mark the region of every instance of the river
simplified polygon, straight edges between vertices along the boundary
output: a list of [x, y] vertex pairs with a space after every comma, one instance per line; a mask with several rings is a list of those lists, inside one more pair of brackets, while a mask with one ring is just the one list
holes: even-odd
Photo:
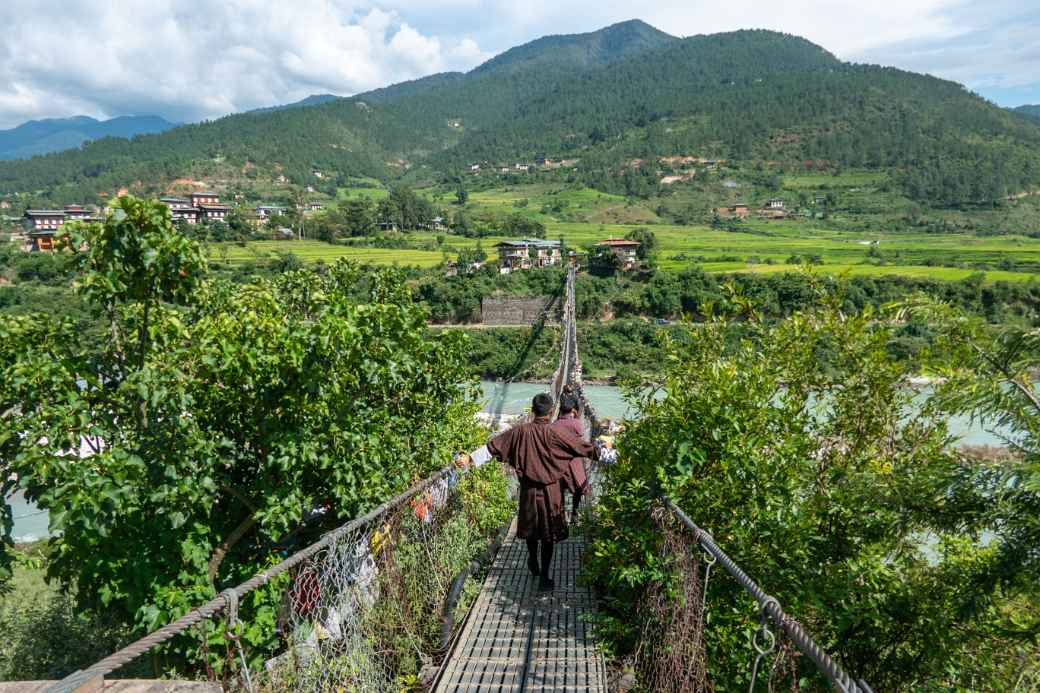
[[[540, 392], [546, 392], [549, 387], [545, 384], [519, 383], [504, 384], [494, 381], [482, 381], [481, 385], [486, 402], [483, 410], [490, 413], [503, 414], [520, 414], [529, 411], [532, 398]], [[634, 414], [616, 386], [602, 385], [585, 385], [584, 390], [588, 399], [595, 409], [598, 416], [604, 418], [620, 419]], [[1005, 445], [1000, 438], [966, 416], [954, 416], [949, 419], [949, 430], [962, 444], [1000, 446]], [[917, 397], [917, 401], [923, 401], [930, 393], [925, 388]]]
[[[503, 384], [493, 381], [481, 381], [484, 400], [484, 411], [499, 414], [520, 414], [528, 411], [534, 394], [548, 390], [546, 384], [516, 383]], [[11, 499], [14, 517], [14, 541], [24, 542], [43, 538], [48, 535], [48, 525], [46, 513], [38, 509], [18, 493]], [[620, 419], [635, 414], [621, 395], [619, 388], [607, 385], [586, 385], [584, 391], [600, 418]], [[959, 438], [965, 444], [998, 446], [1004, 444], [998, 437], [967, 417], [951, 417], [949, 424], [951, 433]], [[924, 392], [919, 397], [925, 398], [928, 393]]]

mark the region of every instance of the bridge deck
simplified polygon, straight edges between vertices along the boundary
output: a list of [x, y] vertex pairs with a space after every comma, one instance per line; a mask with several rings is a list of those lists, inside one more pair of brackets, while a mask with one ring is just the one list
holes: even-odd
[[607, 681], [603, 659], [593, 640], [592, 627], [586, 617], [594, 612], [594, 599], [588, 588], [577, 584], [585, 540], [579, 535], [557, 545], [553, 562], [554, 593], [537, 592], [537, 580], [526, 568], [526, 544], [516, 538], [514, 524], [492, 567], [435, 690], [439, 693], [464, 693], [511, 691], [591, 691], [607, 693]]

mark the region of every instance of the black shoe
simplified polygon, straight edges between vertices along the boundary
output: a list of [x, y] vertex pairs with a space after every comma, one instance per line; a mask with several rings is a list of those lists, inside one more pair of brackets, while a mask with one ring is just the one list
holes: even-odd
[[529, 555], [527, 563], [529, 569], [532, 574], [536, 577], [540, 576], [540, 570], [538, 561], [537, 557], [533, 555]]
[[540, 578], [538, 589], [542, 592], [550, 592], [554, 590], [555, 584], [553, 580], [548, 578]]

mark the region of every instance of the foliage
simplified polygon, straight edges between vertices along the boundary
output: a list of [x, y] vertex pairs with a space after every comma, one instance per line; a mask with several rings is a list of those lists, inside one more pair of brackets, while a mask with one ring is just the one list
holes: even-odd
[[[93, 663], [126, 643], [131, 632], [124, 625], [104, 615], [92, 615], [77, 610], [74, 597], [44, 582], [43, 575], [46, 556], [36, 545], [21, 548], [15, 555], [15, 576], [8, 594], [0, 594], [0, 628], [5, 635], [0, 641], [0, 681], [56, 679]], [[147, 678], [152, 673], [139, 662], [128, 667], [123, 673]]]
[[[658, 551], [660, 535], [649, 517], [655, 493], [666, 492], [811, 633], [824, 649], [837, 654], [846, 667], [881, 690], [957, 687], [983, 672], [986, 688], [1004, 689], [1027, 672], [1030, 648], [1035, 653], [1036, 583], [1021, 552], [1002, 562], [1006, 542], [998, 527], [1005, 520], [983, 512], [986, 492], [972, 487], [987, 466], [953, 452], [942, 418], [930, 407], [919, 413], [903, 380], [913, 372], [887, 355], [893, 328], [871, 310], [847, 315], [833, 297], [770, 326], [755, 321], [753, 304], [733, 297], [731, 310], [744, 320], [745, 337], [736, 345], [727, 344], [727, 320], [711, 319], [670, 350], [661, 399], [650, 392], [635, 394], [643, 416], [629, 424], [619, 442], [622, 462], [609, 470], [599, 510], [602, 526], [593, 550], [592, 574], [605, 590], [612, 646], [623, 652], [646, 623], [637, 608], [650, 585], [676, 590], [669, 558]], [[756, 624], [754, 604], [736, 583], [716, 569], [707, 589], [708, 624], [704, 633], [708, 672], [718, 690], [737, 690], [747, 685], [750, 635]], [[793, 685], [816, 687], [823, 684], [809, 662], [801, 657]], [[980, 580], [996, 561], [1009, 578], [998, 584]], [[1020, 655], [1017, 660], [999, 654], [1004, 646]], [[998, 538], [992, 543], [979, 540], [993, 531]], [[1019, 507], [1035, 517], [1035, 507]]]
[[[382, 652], [390, 651], [392, 660], [398, 663], [396, 674], [400, 679], [410, 680], [418, 677], [422, 663], [417, 653], [432, 655], [439, 645], [441, 610], [453, 580], [474, 558], [485, 551], [490, 541], [515, 512], [509, 496], [507, 477], [501, 464], [490, 464], [464, 477], [460, 485], [459, 508], [433, 534], [411, 515], [406, 516], [400, 539], [394, 549], [392, 569], [381, 574], [379, 597], [365, 627], [372, 629]], [[463, 614], [475, 596], [473, 589], [463, 593], [470, 600], [459, 603], [458, 607]]]
[[[471, 396], [460, 335], [427, 335], [425, 316], [394, 269], [366, 272], [346, 262], [319, 272], [295, 271], [241, 286], [205, 278], [199, 246], [176, 233], [164, 205], [125, 198], [120, 204], [127, 215], [81, 229], [83, 273], [78, 283], [114, 337], [102, 346], [86, 341], [68, 320], [23, 315], [0, 324], [0, 407], [5, 422], [0, 437], [4, 492], [16, 477], [29, 498], [50, 513], [53, 537], [49, 575], [65, 584], [91, 585], [75, 595], [80, 605], [149, 631], [271, 563], [281, 542], [293, 543], [376, 504], [411, 481], [447, 463], [453, 450], [475, 439]], [[274, 614], [262, 591], [243, 609], [246, 619]], [[304, 526], [303, 515], [324, 504], [332, 509], [318, 526]], [[273, 629], [247, 629], [250, 645], [261, 646]]]

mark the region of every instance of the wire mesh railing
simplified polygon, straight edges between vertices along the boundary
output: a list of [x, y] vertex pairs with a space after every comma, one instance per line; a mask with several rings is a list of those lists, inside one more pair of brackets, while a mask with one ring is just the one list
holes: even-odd
[[[421, 684], [424, 675], [433, 673], [442, 654], [440, 609], [456, 575], [478, 554], [485, 551], [499, 526], [481, 529], [460, 499], [461, 472], [451, 466], [414, 485], [386, 503], [328, 533], [318, 541], [152, 633], [91, 666], [69, 676], [47, 689], [54, 692], [76, 691], [85, 684], [105, 678], [124, 665], [175, 638], [201, 639], [200, 657], [212, 656], [206, 634], [223, 630], [226, 654], [220, 667], [211, 666], [211, 661], [193, 662], [195, 671], [207, 671], [228, 689], [314, 691], [375, 691], [398, 690]], [[281, 595], [273, 625], [275, 645], [261, 650], [249, 646], [243, 636], [238, 610], [259, 587], [275, 582]]]
[[[688, 629], [685, 640], [672, 635], [672, 642], [692, 643], [689, 655], [694, 659], [683, 658], [688, 671], [670, 672], [676, 680], [688, 681], [699, 679], [705, 675], [696, 658], [703, 656], [704, 631], [707, 607], [707, 587], [713, 565], [717, 563], [757, 602], [760, 624], [751, 642], [756, 654], [753, 661], [749, 691], [753, 691], [764, 660], [775, 652], [778, 638], [769, 625], [779, 629], [789, 642], [811, 661], [835, 689], [847, 693], [872, 693], [870, 686], [861, 679], [855, 679], [828, 653], [822, 649], [800, 623], [790, 615], [785, 613], [778, 600], [764, 591], [730, 556], [717, 545], [710, 534], [696, 525], [670, 498], [662, 497], [663, 508], [692, 534], [694, 546], [704, 551], [704, 567], [703, 578], [687, 565], [687, 576], [695, 587], [692, 601], [681, 600], [675, 604], [670, 620], [672, 626], [677, 622], [684, 622]], [[672, 546], [672, 555], [681, 552], [679, 561], [688, 560], [697, 553]], [[701, 688], [675, 688], [659, 684], [654, 690], [704, 690]], [[683, 612], [677, 619], [676, 612]], [[662, 532], [668, 538], [667, 529]]]

